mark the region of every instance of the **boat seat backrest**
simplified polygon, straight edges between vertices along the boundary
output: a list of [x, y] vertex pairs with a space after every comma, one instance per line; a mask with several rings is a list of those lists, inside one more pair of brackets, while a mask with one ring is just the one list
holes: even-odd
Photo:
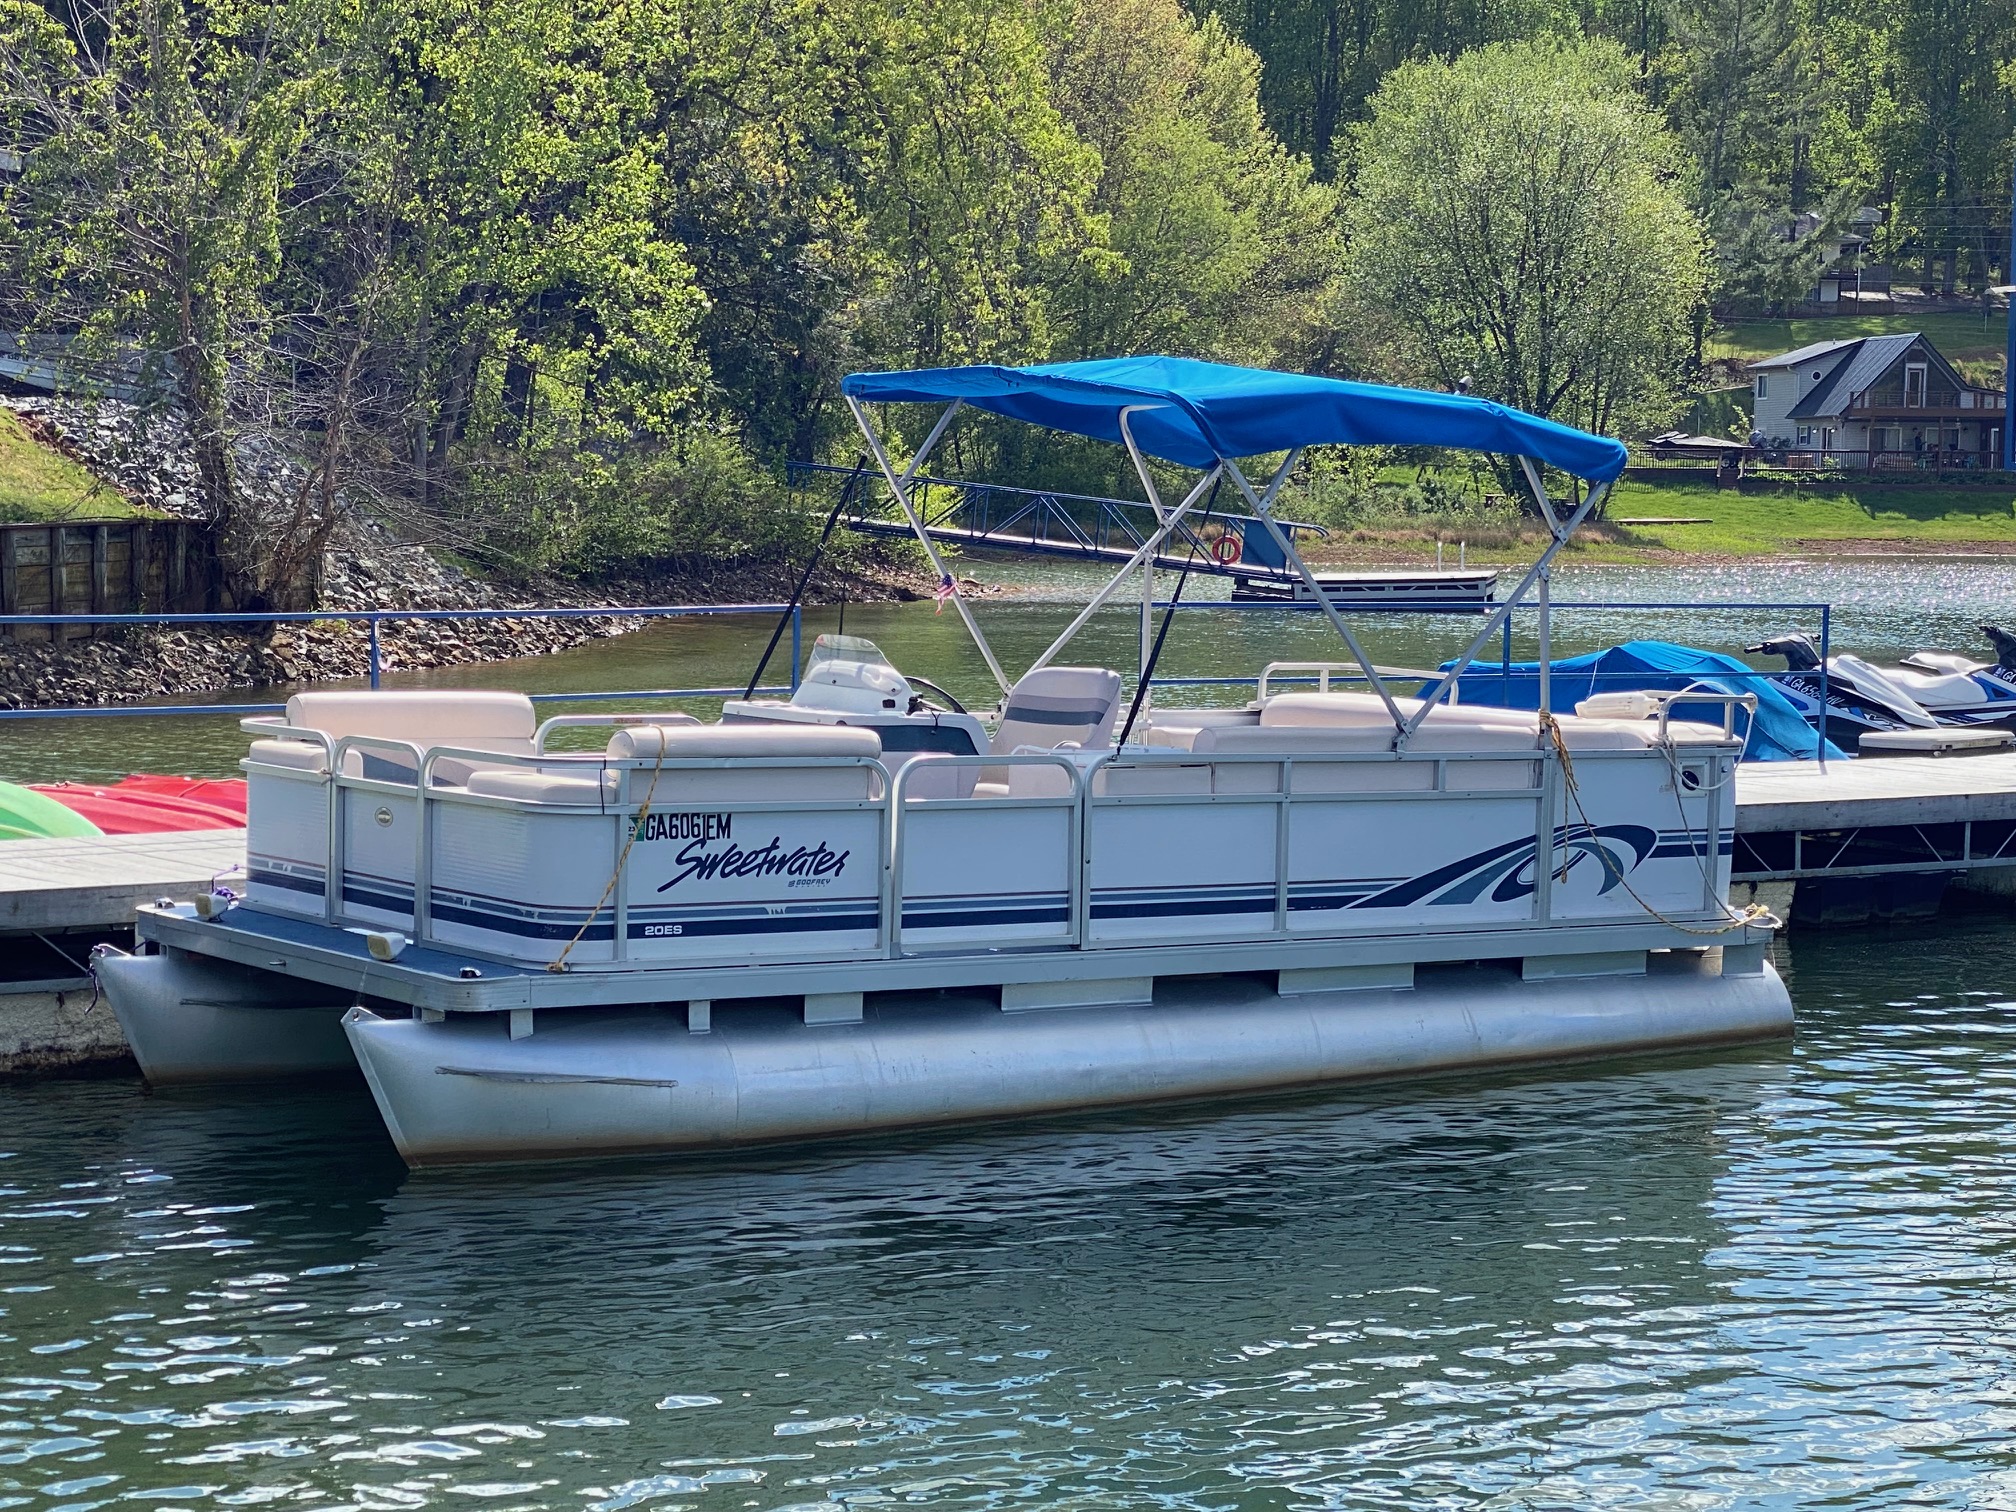
[[[534, 707], [525, 695], [498, 691], [404, 690], [399, 691], [315, 692], [292, 695], [285, 708], [287, 725], [317, 730], [337, 741], [354, 735], [409, 742], [424, 750], [445, 746], [516, 755], [533, 753], [537, 724]], [[347, 774], [411, 784], [417, 774], [399, 751], [353, 748], [344, 763]], [[249, 755], [254, 762], [320, 772], [323, 766], [320, 751], [304, 742], [256, 741]], [[475, 763], [450, 759], [437, 765], [435, 781], [462, 784], [475, 769]], [[302, 751], [281, 752], [272, 748], [284, 744], [302, 747]]]
[[873, 731], [854, 727], [751, 723], [719, 725], [645, 725], [618, 730], [605, 747], [607, 759], [654, 762], [661, 756], [666, 761], [761, 759], [790, 761], [793, 765], [704, 768], [642, 766], [628, 770], [623, 796], [629, 803], [642, 803], [648, 792], [653, 808], [728, 801], [856, 801], [877, 796], [882, 778], [873, 767], [841, 763], [834, 758], [880, 758], [881, 741]]
[[453, 746], [502, 751], [530, 751], [538, 725], [531, 699], [522, 694], [490, 691], [405, 690], [395, 691], [298, 693], [288, 700], [286, 718], [291, 726], [320, 730], [335, 739], [356, 735], [408, 741], [423, 747]]
[[1067, 744], [1092, 751], [1110, 746], [1122, 683], [1119, 674], [1104, 668], [1045, 667], [1025, 675], [1009, 693], [989, 750], [996, 755], [1009, 754], [1027, 746], [1049, 751]]
[[[1440, 705], [1431, 711], [1407, 744], [1410, 751], [1441, 753], [1445, 752], [1536, 749], [1543, 743], [1537, 714], [1533, 711], [1470, 705]], [[1262, 729], [1376, 730], [1386, 746], [1391, 744], [1393, 729], [1390, 715], [1376, 695], [1355, 693], [1287, 694], [1269, 700], [1261, 715]], [[1560, 716], [1556, 722], [1568, 750], [1643, 749], [1659, 744], [1657, 722]], [[1678, 745], [1723, 739], [1718, 728], [1677, 721], [1669, 726], [1670, 739]], [[1394, 699], [1404, 717], [1421, 709], [1421, 699]]]
[[614, 799], [617, 786], [615, 773], [609, 772], [594, 776], [558, 774], [523, 768], [495, 767], [477, 770], [468, 775], [466, 787], [470, 794], [511, 799], [532, 804], [600, 808], [606, 799]]

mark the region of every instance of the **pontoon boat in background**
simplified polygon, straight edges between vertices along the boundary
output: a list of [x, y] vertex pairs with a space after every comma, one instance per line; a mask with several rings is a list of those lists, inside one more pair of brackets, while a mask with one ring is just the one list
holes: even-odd
[[[283, 718], [250, 720], [250, 889], [141, 911], [142, 955], [102, 954], [99, 975], [150, 1079], [182, 1082], [361, 1066], [400, 1152], [414, 1164], [726, 1145], [1747, 1039], [1787, 1032], [1790, 1001], [1764, 956], [1772, 922], [1727, 907], [1738, 693], [1719, 698], [1720, 724], [1680, 722], [1660, 694], [1600, 695], [1563, 718], [1457, 702], [1458, 676], [1529, 593], [1538, 598], [1545, 698], [1549, 564], [1625, 463], [1623, 446], [1480, 401], [1162, 357], [1026, 368], [981, 367], [850, 376], [843, 389], [895, 500], [931, 557], [1002, 694], [995, 728], [918, 689], [867, 643], [827, 640], [790, 703], [738, 700], [717, 725], [674, 713], [548, 719], [516, 693], [299, 694]], [[1550, 526], [1551, 544], [1423, 697], [1400, 697], [1272, 517], [1274, 499], [1307, 444], [1460, 446], [1519, 458]], [[1033, 665], [1011, 678], [938, 555], [907, 490], [962, 407], [1125, 446], [1159, 526]], [[1340, 638], [1341, 660], [1261, 668], [1243, 709], [1171, 707], [1153, 701], [1155, 553], [1218, 483], [1237, 490]], [[1058, 664], [1076, 634], [1138, 574], [1140, 655], [1131, 699], [1120, 671]], [[871, 406], [942, 405], [922, 446], [901, 466], [883, 448]], [[1576, 509], [1558, 510], [1541, 484], [1549, 467], [1594, 485]], [[1195, 471], [1194, 487], [1165, 503], [1149, 458]], [[598, 724], [610, 732], [600, 752], [564, 755], [554, 737]], [[1275, 459], [1257, 487], [1238, 460]]]

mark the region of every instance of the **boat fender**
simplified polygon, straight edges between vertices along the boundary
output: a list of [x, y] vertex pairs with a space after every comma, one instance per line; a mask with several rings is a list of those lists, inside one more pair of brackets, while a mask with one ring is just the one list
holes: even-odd
[[193, 900], [195, 911], [200, 919], [213, 920], [220, 918], [239, 901], [238, 896], [232, 889], [220, 886], [209, 891], [197, 894]]

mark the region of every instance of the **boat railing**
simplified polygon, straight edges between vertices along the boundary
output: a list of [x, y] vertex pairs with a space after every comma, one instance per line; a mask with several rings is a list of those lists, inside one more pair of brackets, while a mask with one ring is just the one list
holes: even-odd
[[[1354, 833], [1367, 853], [1392, 851], [1375, 833], [1396, 812], [1432, 827], [1457, 849], [1486, 812], [1499, 817], [1491, 832], [1529, 837], [1530, 923], [1568, 923], [1591, 917], [1586, 908], [1559, 910], [1553, 890], [1577, 859], [1578, 834], [1619, 816], [1592, 818], [1563, 784], [1561, 755], [1547, 743], [1466, 751], [1328, 751], [1307, 754], [1205, 753], [1168, 749], [917, 757], [892, 773], [876, 758], [659, 758], [490, 751], [363, 736], [322, 739], [327, 773], [272, 767], [274, 777], [328, 784], [323, 922], [338, 927], [410, 931], [414, 942], [526, 961], [542, 957], [440, 931], [436, 895], [456, 902], [471, 886], [512, 899], [512, 880], [489, 872], [482, 825], [549, 825], [524, 851], [554, 863], [526, 874], [531, 909], [551, 871], [580, 858], [563, 906], [605, 925], [600, 941], [574, 955], [576, 965], [711, 965], [742, 959], [853, 959], [1032, 948], [1095, 950], [1160, 940], [1293, 939], [1443, 926], [1439, 915], [1378, 916], [1296, 901], [1298, 888], [1339, 868], [1313, 865]], [[743, 830], [822, 836], [866, 862], [833, 897], [856, 906], [854, 933], [808, 950], [793, 937], [687, 936], [669, 950], [682, 925], [632, 928], [636, 908], [659, 908], [667, 886], [636, 851], [650, 814], [728, 813]], [[1670, 878], [1645, 906], [1672, 917], [1718, 918], [1727, 867], [1719, 843], [1734, 813], [1726, 782], [1712, 780], [1715, 760], [1734, 760], [1727, 741], [1685, 759], [1697, 780], [1671, 783], [1675, 815], [1623, 817], [1709, 835], [1696, 883]], [[867, 768], [863, 797], [671, 797], [659, 783], [677, 773]], [[437, 779], [443, 762], [591, 777], [595, 796], [551, 805], [480, 793]], [[1170, 857], [1207, 855], [1232, 886], [1221, 901], [1156, 913], [1162, 896], [1193, 882]], [[927, 777], [988, 768], [1008, 770], [1006, 791], [923, 792]], [[1573, 760], [1585, 796], [1610, 763], [1657, 756], [1642, 748], [1575, 750]], [[1397, 764], [1430, 766], [1417, 785], [1398, 787], [1366, 769]], [[743, 899], [750, 908], [788, 913], [798, 895], [781, 889]], [[349, 772], [350, 755], [390, 757], [399, 777]], [[458, 825], [443, 873], [441, 823]], [[1430, 848], [1388, 860], [1434, 862]], [[788, 815], [819, 821], [793, 833]], [[681, 858], [660, 848], [650, 860], [670, 864]]]
[[[1307, 688], [1313, 680], [1318, 693], [1330, 693], [1333, 681], [1345, 683], [1368, 683], [1368, 674], [1354, 662], [1318, 661], [1282, 661], [1269, 663], [1258, 677], [1256, 699], [1263, 705], [1274, 693], [1276, 684], [1286, 684], [1300, 688]], [[1372, 670], [1382, 679], [1398, 678], [1431, 681], [1440, 676], [1439, 671], [1379, 665]], [[1457, 704], [1460, 688], [1453, 688], [1444, 702], [1451, 705]]]

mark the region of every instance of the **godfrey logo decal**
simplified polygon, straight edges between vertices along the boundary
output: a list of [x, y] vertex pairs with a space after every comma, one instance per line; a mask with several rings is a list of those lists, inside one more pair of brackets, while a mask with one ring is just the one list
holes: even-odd
[[809, 847], [801, 844], [787, 851], [778, 835], [753, 848], [737, 844], [732, 837], [733, 815], [722, 813], [647, 814], [636, 827], [637, 840], [686, 840], [673, 858], [680, 869], [656, 890], [663, 893], [692, 878], [705, 882], [753, 877], [788, 877], [794, 887], [819, 886], [843, 874], [851, 852], [833, 850], [822, 840]]

